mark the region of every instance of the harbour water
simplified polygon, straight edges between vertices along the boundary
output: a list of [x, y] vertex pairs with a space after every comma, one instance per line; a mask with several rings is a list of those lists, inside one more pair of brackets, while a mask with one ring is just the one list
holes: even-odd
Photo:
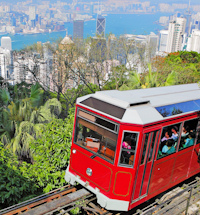
[[[124, 34], [143, 34], [145, 35], [151, 32], [158, 33], [159, 30], [163, 29], [163, 26], [156, 24], [160, 17], [165, 15], [169, 16], [169, 14], [157, 13], [153, 14], [109, 14], [105, 16], [106, 20], [106, 25], [105, 34], [113, 33], [117, 36]], [[37, 34], [25, 34], [27, 35], [20, 34], [12, 35], [8, 34], [7, 36], [10, 36], [12, 41], [12, 50], [19, 50], [29, 45], [31, 45], [40, 41], [43, 43], [48, 41], [52, 42], [58, 40], [56, 39], [63, 38], [66, 34], [66, 30], [61, 32], [56, 32]], [[96, 19], [84, 22], [84, 38], [90, 36], [94, 36], [96, 31]], [[68, 32], [68, 35], [73, 35], [73, 23], [65, 23], [65, 26]]]

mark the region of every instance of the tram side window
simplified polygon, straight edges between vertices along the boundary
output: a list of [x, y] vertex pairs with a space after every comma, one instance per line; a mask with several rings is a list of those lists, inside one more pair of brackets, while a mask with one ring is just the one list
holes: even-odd
[[76, 124], [75, 136], [74, 139], [75, 143], [92, 152], [97, 154], [101, 157], [109, 161], [114, 162], [114, 159], [117, 141], [117, 134], [114, 133], [110, 131], [92, 123], [80, 118], [78, 118]]
[[161, 137], [160, 146], [159, 144], [158, 158], [164, 157], [175, 152], [176, 152], [176, 147], [177, 147], [180, 135], [180, 130], [181, 124], [179, 123], [177, 124], [171, 125], [163, 128], [163, 131]]
[[123, 140], [122, 142], [121, 149], [120, 164], [124, 165], [133, 166], [134, 159], [136, 147], [138, 137], [138, 133], [126, 132], [124, 132]]
[[192, 119], [194, 120], [185, 121], [182, 129], [181, 138], [179, 147], [179, 151], [185, 148], [187, 148], [194, 145], [195, 141], [196, 133], [197, 133], [196, 128], [197, 130], [198, 119]]

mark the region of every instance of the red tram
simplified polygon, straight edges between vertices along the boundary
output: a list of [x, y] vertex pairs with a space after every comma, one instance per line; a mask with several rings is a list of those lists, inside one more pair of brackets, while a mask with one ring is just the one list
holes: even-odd
[[200, 137], [199, 133], [200, 129], [199, 113], [200, 107], [200, 90], [197, 84], [182, 85], [125, 91], [117, 91], [117, 90], [97, 92], [77, 99], [75, 121], [72, 142], [70, 164], [66, 171], [65, 180], [71, 184], [77, 182], [96, 194], [98, 203], [103, 207], [109, 210], [114, 210], [127, 211], [196, 174], [200, 171], [200, 163], [198, 157], [200, 149]]

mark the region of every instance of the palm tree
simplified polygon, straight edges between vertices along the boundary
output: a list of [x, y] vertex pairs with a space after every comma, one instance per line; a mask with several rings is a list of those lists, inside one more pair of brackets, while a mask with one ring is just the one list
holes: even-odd
[[[24, 160], [28, 162], [32, 162], [32, 157], [30, 151], [29, 145], [33, 140], [38, 138], [38, 137], [43, 134], [41, 133], [42, 129], [45, 125], [43, 124], [49, 122], [53, 119], [58, 117], [60, 114], [62, 109], [61, 104], [56, 98], [47, 101], [44, 105], [34, 109], [31, 108], [31, 104], [33, 104], [31, 100], [27, 100], [22, 103], [18, 110], [18, 114], [15, 114], [19, 117], [16, 120], [20, 118], [24, 119], [19, 123], [17, 124], [16, 129], [15, 135], [7, 145], [7, 149], [8, 148], [12, 149], [13, 153], [17, 155], [19, 160]], [[13, 103], [13, 107], [15, 107], [14, 105]], [[31, 113], [29, 112], [32, 111]], [[15, 112], [10, 112], [13, 113]]]
[[149, 88], [154, 87], [165, 86], [174, 85], [176, 82], [176, 73], [173, 71], [168, 75], [166, 80], [162, 83], [159, 83], [158, 80], [158, 71], [154, 72], [152, 72], [152, 69], [151, 64], [148, 64], [148, 73], [147, 75], [143, 77], [143, 74], [140, 74], [136, 72], [131, 73], [131, 74], [127, 82], [120, 87], [120, 90], [127, 90], [143, 88]]

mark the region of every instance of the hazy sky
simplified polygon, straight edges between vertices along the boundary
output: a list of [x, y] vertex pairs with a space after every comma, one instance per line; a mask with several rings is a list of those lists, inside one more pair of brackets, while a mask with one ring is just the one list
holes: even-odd
[[[149, 0], [149, 1], [154, 4], [165, 3], [187, 3], [190, 1], [188, 0]], [[18, 2], [27, 1], [25, 0], [0, 0], [0, 2], [9, 2], [14, 3]], [[81, 1], [85, 2], [99, 2], [97, 1], [102, 2], [107, 0], [79, 0], [77, 1], [80, 2], [78, 1], [83, 2]], [[191, 5], [194, 4], [200, 4], [200, 0], [191, 0]], [[60, 1], [70, 2], [73, 0], [62, 0]], [[50, 0], [50, 2], [57, 2], [57, 0]], [[141, 2], [148, 1], [148, 0], [140, 0]], [[37, 1], [39, 2], [43, 1], [41, 0]]]

